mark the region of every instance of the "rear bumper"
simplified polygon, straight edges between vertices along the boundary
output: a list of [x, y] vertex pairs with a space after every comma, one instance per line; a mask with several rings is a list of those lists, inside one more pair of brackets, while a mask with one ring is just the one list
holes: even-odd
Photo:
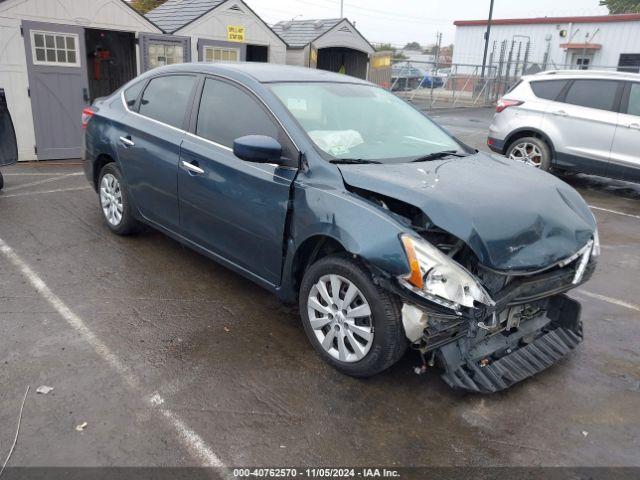
[[[445, 372], [443, 378], [451, 387], [478, 393], [491, 393], [506, 389], [550, 367], [574, 350], [583, 339], [582, 323], [580, 319], [581, 308], [579, 303], [563, 295], [552, 298], [552, 304], [546, 316], [548, 320], [543, 327], [534, 332], [526, 331], [526, 324], [508, 336], [499, 334], [483, 344], [474, 346], [467, 359], [448, 366], [446, 352], [442, 357], [445, 364]], [[533, 323], [530, 328], [536, 328]]]
[[487, 146], [493, 151], [500, 154], [504, 155], [505, 151], [505, 144], [506, 142], [493, 137], [488, 137], [487, 142]]

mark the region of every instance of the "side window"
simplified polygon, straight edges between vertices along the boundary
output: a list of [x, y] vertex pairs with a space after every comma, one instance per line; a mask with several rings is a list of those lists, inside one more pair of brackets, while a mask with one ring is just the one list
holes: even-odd
[[640, 116], [640, 83], [633, 83], [631, 85], [628, 104], [627, 113], [631, 115]]
[[291, 160], [295, 160], [295, 149], [286, 135], [275, 121], [264, 109], [257, 99], [241, 89], [226, 82], [210, 79], [206, 79], [204, 86], [197, 120], [196, 135], [231, 148], [235, 139], [248, 135], [263, 135], [272, 137], [278, 140], [283, 147], [283, 156]]
[[126, 104], [129, 109], [133, 109], [138, 98], [140, 93], [145, 85], [145, 81], [141, 81], [131, 86], [125, 90], [124, 95]]
[[597, 80], [575, 80], [568, 92], [565, 99], [565, 103], [602, 110], [614, 110], [614, 103], [619, 84], [619, 81]]
[[143, 94], [140, 104], [139, 113], [148, 117], [178, 128], [182, 128], [186, 112], [195, 80], [195, 76], [177, 75], [173, 75], [155, 78], [150, 81]]
[[545, 81], [535, 81], [530, 84], [533, 91], [536, 97], [543, 99], [555, 101], [559, 96], [565, 86], [569, 82], [566, 80], [547, 80]]

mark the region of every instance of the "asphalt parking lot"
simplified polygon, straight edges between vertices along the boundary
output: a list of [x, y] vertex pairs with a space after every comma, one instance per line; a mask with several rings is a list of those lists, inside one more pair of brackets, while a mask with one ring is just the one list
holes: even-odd
[[[566, 361], [506, 392], [489, 397], [451, 391], [433, 370], [420, 377], [412, 372], [419, 359], [411, 352], [389, 371], [367, 381], [344, 377], [320, 361], [307, 341], [294, 309], [279, 304], [275, 297], [237, 275], [152, 230], [127, 239], [111, 235], [101, 217], [97, 196], [89, 187], [77, 162], [46, 162], [4, 168], [5, 184], [0, 200], [0, 457], [10, 448], [26, 386], [32, 387], [24, 406], [20, 436], [9, 465], [16, 466], [338, 466], [483, 466], [487, 465], [548, 466], [640, 466], [640, 185], [578, 175], [565, 178], [585, 196], [598, 219], [603, 252], [595, 278], [572, 295], [582, 301], [586, 340]], [[434, 112], [433, 117], [469, 144], [483, 148], [490, 109]], [[34, 393], [41, 384], [55, 388], [46, 395]]]

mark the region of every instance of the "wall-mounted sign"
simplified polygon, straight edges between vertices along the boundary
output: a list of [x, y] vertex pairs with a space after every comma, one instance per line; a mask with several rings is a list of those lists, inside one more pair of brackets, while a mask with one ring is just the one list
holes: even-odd
[[372, 59], [371, 64], [372, 68], [378, 69], [391, 67], [392, 58], [390, 54], [385, 55], [384, 53], [380, 55], [375, 55]]
[[245, 42], [245, 28], [242, 26], [238, 26], [228, 25], [227, 28], [227, 37], [229, 41], [238, 42]]

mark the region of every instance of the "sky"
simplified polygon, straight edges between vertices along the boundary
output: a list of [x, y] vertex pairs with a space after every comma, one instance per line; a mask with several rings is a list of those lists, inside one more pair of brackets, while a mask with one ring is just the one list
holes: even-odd
[[[396, 46], [403, 46], [410, 41], [416, 41], [426, 46], [433, 44], [439, 31], [443, 34], [443, 45], [453, 43], [455, 34], [454, 20], [473, 19], [486, 19], [488, 15], [490, 0], [344, 0], [344, 15], [350, 20], [356, 22], [357, 28], [373, 43], [390, 43]], [[495, 0], [494, 11], [494, 18], [511, 18], [557, 16], [574, 16], [608, 14], [606, 7], [599, 7], [599, 0]], [[340, 0], [245, 0], [267, 23], [272, 24], [281, 20], [323, 18], [336, 18], [340, 16]]]

